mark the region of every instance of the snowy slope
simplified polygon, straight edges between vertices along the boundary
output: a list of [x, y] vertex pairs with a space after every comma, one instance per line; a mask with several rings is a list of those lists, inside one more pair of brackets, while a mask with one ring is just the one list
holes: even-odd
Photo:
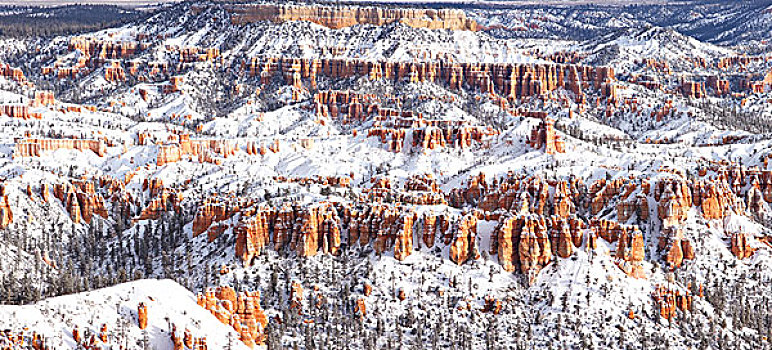
[[[23, 325], [43, 335], [54, 349], [73, 349], [77, 346], [71, 332], [76, 327], [83, 334], [100, 334], [102, 326], [107, 324], [108, 334], [108, 342], [101, 346], [108, 347], [173, 349], [169, 325], [174, 324], [179, 334], [186, 329], [197, 337], [206, 337], [209, 348], [225, 348], [230, 342], [233, 349], [245, 349], [242, 343], [232, 340], [238, 338], [232, 328], [219, 322], [211, 313], [196, 304], [195, 296], [188, 290], [171, 280], [146, 279], [116, 285], [111, 287], [66, 296], [51, 298], [31, 305], [19, 306], [0, 306], [0, 328], [21, 331], [19, 326]], [[148, 325], [144, 331], [138, 327], [137, 308], [140, 303], [144, 303], [148, 308]]]

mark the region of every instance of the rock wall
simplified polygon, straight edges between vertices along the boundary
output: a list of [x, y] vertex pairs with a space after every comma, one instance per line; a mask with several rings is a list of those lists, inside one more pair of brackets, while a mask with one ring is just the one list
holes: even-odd
[[686, 97], [693, 98], [702, 98], [707, 96], [705, 89], [705, 83], [701, 82], [683, 81], [680, 88], [682, 94]]
[[140, 51], [147, 47], [138, 41], [122, 41], [104, 40], [86, 36], [77, 36], [71, 38], [67, 48], [71, 51], [79, 50], [86, 56], [90, 57], [93, 56], [103, 59], [109, 59], [130, 58]]
[[0, 63], [0, 76], [22, 83], [26, 83], [27, 81], [26, 77], [21, 69], [12, 67], [6, 63]]
[[565, 153], [565, 143], [560, 137], [555, 134], [554, 125], [554, 120], [547, 118], [538, 123], [540, 124], [532, 130], [530, 138], [527, 142], [533, 147], [539, 149], [543, 148], [545, 153], [550, 154], [561, 153]]
[[191, 140], [189, 135], [179, 135], [178, 138], [171, 140], [168, 144], [159, 145], [156, 158], [156, 164], [159, 166], [179, 161], [186, 157], [191, 157], [201, 163], [211, 163], [219, 165], [222, 164], [222, 158], [226, 158], [235, 154], [237, 149], [236, 145], [233, 141], [224, 139], [213, 139], [209, 140], [203, 139], [197, 139]]
[[730, 234], [730, 249], [733, 254], [739, 259], [743, 259], [748, 258], [752, 256], [756, 249], [750, 247], [748, 234], [740, 232], [734, 232]]
[[102, 158], [106, 152], [106, 144], [101, 140], [64, 139], [23, 139], [16, 142], [13, 157], [39, 157], [43, 151], [55, 151], [61, 149], [73, 149], [81, 151], [90, 150]]
[[259, 21], [271, 21], [279, 23], [287, 21], [308, 21], [334, 29], [338, 29], [355, 25], [383, 25], [395, 22], [400, 22], [413, 27], [433, 29], [468, 30], [477, 30], [477, 25], [475, 21], [468, 19], [463, 11], [450, 9], [410, 9], [359, 7], [335, 7], [316, 5], [308, 5], [304, 6], [292, 5], [261, 4], [257, 5], [235, 5], [228, 8], [231, 13], [231, 21], [235, 24], [240, 24]]
[[233, 202], [227, 199], [214, 197], [209, 199], [200, 206], [193, 223], [193, 231], [194, 235], [215, 230], [221, 232], [226, 229], [220, 226], [230, 224], [223, 222], [237, 216], [238, 221], [233, 227], [233, 231], [236, 236], [236, 253], [247, 266], [268, 247], [278, 250], [287, 249], [294, 252], [299, 256], [312, 256], [318, 254], [338, 254], [341, 243], [341, 235], [347, 233], [349, 244], [372, 245], [378, 254], [391, 250], [397, 260], [402, 260], [413, 252], [413, 228], [418, 217], [414, 212], [373, 202], [362, 206], [355, 206], [323, 202], [308, 206], [302, 206], [286, 203], [279, 207], [262, 206], [254, 206], [254, 202], [244, 201]]
[[5, 186], [0, 184], [0, 229], [4, 229], [8, 227], [13, 221], [13, 214], [9, 204], [8, 197], [6, 194]]
[[450, 259], [454, 262], [460, 265], [470, 259], [479, 259], [479, 255], [475, 240], [477, 233], [477, 226], [478, 220], [475, 215], [466, 215], [457, 222], [457, 227], [454, 228], [455, 236], [450, 246]]
[[125, 71], [121, 65], [120, 61], [111, 61], [105, 68], [104, 79], [110, 82], [119, 81], [126, 81], [126, 75]]
[[14, 331], [10, 329], [6, 329], [2, 332], [0, 332], [0, 345], [2, 345], [4, 349], [25, 349], [42, 350], [47, 349], [46, 338], [43, 334], [36, 331], [30, 331], [28, 327], [24, 327], [24, 329], [20, 331]]
[[266, 336], [264, 331], [268, 321], [267, 317], [262, 309], [260, 305], [260, 293], [256, 291], [236, 293], [234, 289], [230, 287], [218, 287], [215, 289], [208, 289], [203, 293], [198, 293], [197, 300], [198, 305], [208, 310], [221, 322], [232, 327], [240, 336], [240, 340], [247, 346], [252, 348], [263, 345]]
[[67, 184], [54, 184], [53, 189], [54, 197], [60, 200], [69, 214], [74, 223], [79, 223], [82, 221], [90, 224], [95, 214], [107, 219], [107, 212], [104, 198], [95, 192], [94, 182], [84, 181], [79, 182], [75, 182], [71, 185]]
[[[399, 81], [423, 82], [424, 81], [447, 84], [451, 89], [466, 89], [487, 94], [498, 94], [508, 99], [518, 99], [543, 95], [560, 88], [573, 92], [576, 100], [581, 104], [586, 103], [585, 89], [596, 88], [602, 97], [616, 101], [615, 73], [613, 69], [608, 67], [594, 67], [571, 64], [482, 63], [460, 63], [442, 59], [426, 62], [411, 62], [377, 61], [357, 59], [325, 58], [321, 59], [281, 57], [254, 57], [244, 61], [244, 67], [250, 76], [259, 76], [263, 85], [267, 84], [276, 76], [281, 76], [286, 85], [298, 85], [301, 78], [307, 80], [312, 89], [316, 89], [316, 80], [318, 76], [333, 78], [368, 77], [373, 80], [380, 79]], [[353, 117], [357, 118], [360, 103], [365, 100], [357, 98], [353, 110]], [[329, 101], [330, 95], [326, 95], [320, 102]]]
[[669, 320], [677, 316], [677, 310], [687, 312], [692, 310], [693, 297], [688, 290], [683, 291], [671, 289], [665, 286], [658, 286], [652, 296], [659, 309], [661, 318]]
[[34, 99], [32, 105], [35, 106], [50, 106], [55, 104], [54, 92], [50, 91], [42, 91], [38, 90], [40, 91], [35, 91]]
[[30, 112], [29, 106], [21, 104], [5, 104], [0, 106], [0, 115], [4, 115], [8, 117], [15, 118], [25, 119], [26, 120], [34, 118], [37, 119], [41, 119], [42, 115], [39, 113], [34, 113]]
[[155, 189], [151, 189], [151, 196], [154, 197], [145, 208], [143, 208], [138, 217], [134, 219], [134, 221], [145, 220], [155, 220], [161, 217], [161, 215], [165, 212], [173, 211], [178, 212], [181, 210], [180, 205], [183, 198], [182, 193], [176, 190], [167, 188], [163, 188], [159, 190]]

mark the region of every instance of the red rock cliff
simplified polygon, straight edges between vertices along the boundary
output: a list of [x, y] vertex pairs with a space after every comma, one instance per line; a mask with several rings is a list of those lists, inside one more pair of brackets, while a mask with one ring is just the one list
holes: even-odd
[[261, 4], [259, 5], [237, 5], [229, 8], [232, 22], [236, 24], [267, 20], [275, 22], [296, 21], [310, 21], [330, 28], [337, 29], [360, 24], [385, 25], [394, 22], [400, 22], [413, 27], [435, 29], [468, 30], [477, 30], [477, 22], [466, 18], [464, 11], [447, 9], [436, 10], [430, 9], [405, 9], [362, 7], [334, 7], [315, 5], [303, 6], [289, 5]]

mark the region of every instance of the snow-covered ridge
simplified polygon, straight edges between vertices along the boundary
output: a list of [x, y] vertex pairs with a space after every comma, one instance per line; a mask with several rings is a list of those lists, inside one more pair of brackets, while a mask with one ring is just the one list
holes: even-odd
[[[115, 347], [173, 349], [170, 325], [175, 325], [179, 337], [186, 329], [197, 337], [205, 337], [209, 348], [220, 348], [247, 349], [243, 345], [227, 338], [234, 339], [238, 337], [230, 327], [221, 323], [208, 311], [197, 304], [193, 293], [171, 280], [146, 279], [129, 282], [101, 289], [48, 299], [34, 304], [22, 306], [0, 306], [0, 328], [31, 337], [33, 332], [42, 335], [47, 346], [56, 349], [75, 349], [78, 345], [73, 336], [73, 331], [88, 342], [88, 334], [95, 335], [97, 346], [104, 348]], [[143, 330], [139, 327], [138, 308], [141, 303], [147, 307], [147, 327]], [[0, 345], [5, 345], [8, 340], [0, 337]], [[107, 341], [100, 340], [102, 333]], [[21, 325], [29, 330], [23, 331]]]

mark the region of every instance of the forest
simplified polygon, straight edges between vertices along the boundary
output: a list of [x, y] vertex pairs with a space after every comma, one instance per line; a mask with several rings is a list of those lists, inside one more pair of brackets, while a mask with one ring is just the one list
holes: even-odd
[[69, 35], [94, 31], [116, 26], [139, 19], [148, 14], [145, 12], [113, 5], [67, 5], [55, 7], [25, 6], [0, 6], [0, 37], [7, 38], [48, 37], [59, 35]]

